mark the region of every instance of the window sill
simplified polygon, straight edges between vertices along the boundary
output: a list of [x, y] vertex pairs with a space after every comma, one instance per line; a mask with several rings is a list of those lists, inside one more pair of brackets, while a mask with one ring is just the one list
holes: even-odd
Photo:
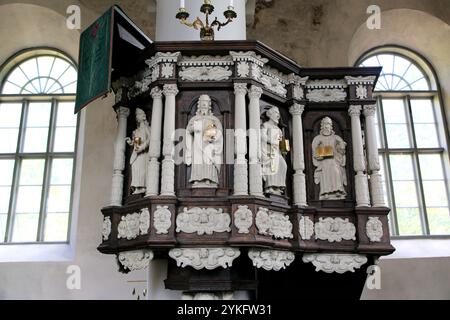
[[391, 244], [397, 249], [393, 254], [389, 256], [383, 257], [383, 259], [402, 259], [425, 258], [435, 258], [450, 257], [450, 237], [438, 237], [434, 238], [419, 238], [411, 239], [412, 238], [405, 239], [392, 239]]
[[45, 243], [41, 244], [12, 244], [0, 245], [0, 263], [15, 262], [59, 262], [72, 261], [74, 257], [74, 246], [67, 243]]

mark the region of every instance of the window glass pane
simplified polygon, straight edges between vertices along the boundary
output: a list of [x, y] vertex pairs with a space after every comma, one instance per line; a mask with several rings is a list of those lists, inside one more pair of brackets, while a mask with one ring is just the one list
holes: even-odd
[[427, 208], [428, 215], [428, 219], [430, 228], [431, 235], [446, 235], [450, 234], [450, 215], [448, 206], [443, 208]]
[[75, 127], [77, 123], [77, 117], [74, 113], [74, 103], [72, 102], [62, 102], [58, 104], [57, 123], [56, 125], [59, 127]]
[[412, 155], [394, 155], [390, 157], [391, 171], [393, 181], [394, 180], [408, 180], [415, 181], [415, 176], [413, 166]]
[[16, 213], [40, 213], [41, 196], [42, 186], [19, 186], [18, 191], [16, 209]]
[[0, 214], [0, 243], [4, 242], [5, 237], [6, 233], [7, 219], [7, 214]]
[[75, 147], [75, 141], [76, 129], [75, 127], [71, 127], [67, 128], [63, 127], [61, 128], [57, 128], [55, 132], [54, 150], [52, 151], [57, 152], [73, 152]]
[[443, 207], [448, 206], [448, 200], [446, 187], [444, 181], [424, 181], [423, 184], [425, 196], [425, 202], [428, 207]]
[[439, 140], [437, 134], [437, 129], [436, 125], [432, 124], [415, 124], [415, 131], [417, 146], [419, 148], [439, 148], [440, 146]]
[[69, 217], [69, 213], [48, 213], [45, 222], [44, 241], [67, 241], [67, 236]]
[[444, 180], [444, 175], [441, 156], [438, 154], [427, 154], [423, 155], [419, 155], [420, 166], [421, 170], [422, 178], [425, 180]]
[[377, 56], [380, 65], [383, 66], [383, 73], [386, 74], [393, 74], [394, 60], [394, 56], [390, 54], [381, 54]]
[[399, 148], [410, 148], [411, 146], [408, 130], [408, 128], [406, 124], [386, 124], [386, 132], [388, 144], [388, 147], [392, 149]]
[[71, 186], [50, 186], [47, 207], [47, 212], [51, 213], [60, 212], [70, 212], [70, 208]]
[[70, 67], [62, 76], [59, 80], [59, 81], [63, 87], [77, 80], [77, 74], [76, 70], [72, 67]]
[[45, 102], [43, 103], [30, 103], [29, 105], [27, 119], [27, 126], [28, 128], [33, 127], [48, 127], [49, 125], [50, 116], [51, 110], [51, 103], [49, 102]]
[[416, 187], [416, 183], [413, 181], [393, 181], [394, 190], [394, 194], [397, 208], [412, 207], [418, 207], [417, 191]]
[[406, 117], [404, 101], [400, 99], [383, 99], [383, 103], [384, 117], [385, 123], [394, 124], [407, 124]]
[[21, 64], [20, 67], [23, 71], [27, 78], [30, 80], [34, 78], [38, 77], [37, 60], [34, 58], [26, 61]]
[[10, 195], [11, 187], [7, 186], [0, 186], [0, 215], [3, 214], [7, 214], [9, 210]]
[[72, 181], [72, 179], [73, 159], [54, 159], [52, 163], [51, 176], [51, 184], [54, 185], [71, 185]]
[[23, 160], [21, 166], [20, 181], [20, 185], [38, 185], [38, 186], [42, 185], [43, 181], [44, 170], [45, 160], [43, 159], [31, 159], [27, 160]]
[[19, 131], [19, 129], [1, 129], [0, 127], [0, 153], [15, 153], [17, 149], [17, 143]]
[[15, 85], [8, 81], [6, 81], [3, 86], [2, 93], [3, 94], [20, 94], [21, 90], [21, 88], [16, 85]]
[[406, 81], [410, 84], [424, 77], [424, 74], [414, 65], [412, 65], [408, 70], [404, 77]]
[[4, 159], [6, 160], [0, 160], [0, 186], [10, 186], [12, 183], [13, 173], [15, 160], [8, 160]]
[[402, 209], [397, 209], [397, 213], [398, 225], [400, 235], [404, 236], [415, 235], [421, 235], [423, 234], [421, 226], [420, 214], [418, 208], [400, 208]]
[[412, 99], [411, 101], [411, 105], [414, 122], [415, 123], [434, 124], [436, 123], [433, 106], [432, 101], [428, 99]]
[[0, 103], [0, 128], [19, 128], [20, 126], [20, 121], [22, 109], [22, 104], [20, 103]]
[[50, 72], [55, 59], [55, 57], [47, 56], [43, 56], [37, 58], [39, 69], [40, 76], [46, 77], [50, 75]]
[[25, 134], [25, 140], [23, 148], [23, 152], [33, 153], [42, 152], [46, 152], [47, 148], [48, 136], [48, 128], [27, 128]]
[[412, 84], [412, 90], [419, 91], [426, 91], [430, 89], [430, 87], [426, 79], [424, 78], [420, 80], [415, 82], [416, 83]]
[[56, 59], [54, 66], [52, 70], [51, 77], [57, 80], [63, 75], [63, 74], [70, 66], [65, 60], [61, 59]]
[[12, 238], [12, 242], [35, 242], [37, 239], [37, 232], [39, 220], [39, 214], [16, 214], [15, 218]]

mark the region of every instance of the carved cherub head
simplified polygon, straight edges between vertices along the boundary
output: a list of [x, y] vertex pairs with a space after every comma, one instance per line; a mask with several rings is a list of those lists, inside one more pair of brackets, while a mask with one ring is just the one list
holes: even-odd
[[135, 113], [136, 118], [136, 122], [140, 123], [145, 121], [147, 120], [145, 112], [141, 109], [140, 108], [136, 108]]
[[333, 124], [331, 119], [332, 118], [326, 117], [322, 119], [321, 123], [321, 127], [320, 134], [325, 136], [329, 136], [334, 134], [333, 128]]

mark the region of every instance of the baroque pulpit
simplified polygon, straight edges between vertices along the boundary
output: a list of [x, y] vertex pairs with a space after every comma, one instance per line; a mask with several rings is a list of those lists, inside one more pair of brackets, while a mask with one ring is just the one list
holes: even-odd
[[214, 298], [227, 298], [235, 291], [247, 290], [256, 298], [286, 298], [325, 297], [360, 298], [369, 266], [376, 264], [379, 258], [395, 251], [390, 242], [388, 219], [389, 210], [385, 205], [375, 129], [376, 102], [372, 95], [381, 68], [305, 68], [258, 41], [156, 42], [150, 45], [125, 76], [113, 82], [116, 98], [115, 109], [118, 123], [110, 205], [102, 209], [103, 219], [102, 243], [97, 247], [101, 253], [116, 255], [120, 271], [129, 272], [147, 267], [151, 259], [168, 259], [166, 289], [183, 291], [185, 298], [195, 298], [206, 294]]

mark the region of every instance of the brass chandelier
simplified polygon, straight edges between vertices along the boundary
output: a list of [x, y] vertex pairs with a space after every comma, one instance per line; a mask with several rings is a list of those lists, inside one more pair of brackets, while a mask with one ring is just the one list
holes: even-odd
[[215, 20], [209, 25], [209, 15], [213, 13], [214, 7], [211, 2], [211, 0], [204, 0], [204, 2], [200, 8], [200, 11], [206, 15], [205, 22], [201, 21], [199, 17], [196, 18], [193, 23], [188, 22], [189, 13], [187, 11], [185, 7], [185, 0], [180, 0], [180, 6], [179, 11], [176, 15], [176, 18], [180, 20], [180, 23], [198, 30], [200, 29], [200, 39], [206, 41], [210, 41], [214, 40], [214, 27], [217, 27], [217, 31], [231, 22], [237, 17], [237, 13], [235, 12], [233, 4], [233, 0], [230, 0], [227, 10], [223, 13], [226, 19], [226, 22], [220, 22], [215, 16]]

